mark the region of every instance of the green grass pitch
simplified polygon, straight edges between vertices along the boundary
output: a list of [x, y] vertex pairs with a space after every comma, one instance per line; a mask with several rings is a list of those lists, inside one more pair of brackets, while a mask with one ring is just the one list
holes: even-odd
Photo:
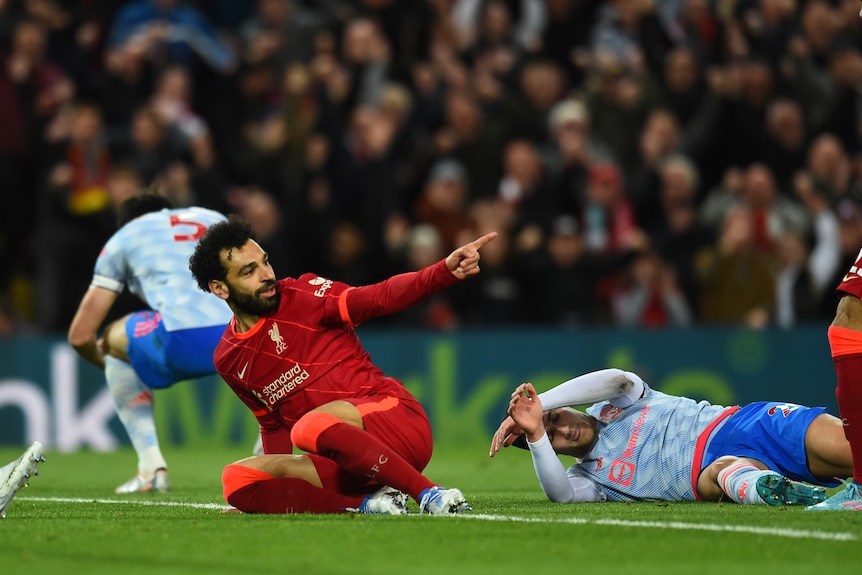
[[[456, 448], [439, 447], [426, 474], [438, 483], [463, 489], [474, 510], [465, 517], [327, 515], [323, 516], [259, 516], [221, 513], [220, 471], [224, 465], [247, 455], [250, 449], [194, 450], [186, 448], [166, 449], [174, 489], [170, 494], [118, 496], [112, 490], [134, 471], [135, 457], [128, 447], [109, 454], [84, 452], [65, 454], [48, 451], [39, 476], [11, 502], [6, 520], [0, 520], [0, 574], [111, 574], [208, 575], [219, 574], [517, 574], [718, 574], [859, 573], [862, 565], [862, 513], [811, 513], [799, 508], [715, 504], [619, 503], [564, 505], [547, 503], [534, 477], [528, 453], [506, 450], [494, 459], [487, 458], [487, 444]], [[15, 459], [23, 449], [0, 446], [0, 465]]]

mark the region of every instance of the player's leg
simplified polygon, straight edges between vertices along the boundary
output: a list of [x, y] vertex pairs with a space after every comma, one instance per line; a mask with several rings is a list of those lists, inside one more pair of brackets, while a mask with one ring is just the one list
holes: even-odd
[[406, 400], [393, 397], [331, 402], [304, 415], [292, 429], [291, 438], [295, 446], [305, 451], [322, 455], [336, 462], [338, 466], [356, 478], [389, 486], [408, 494], [420, 504], [420, 511], [438, 514], [458, 513], [470, 508], [460, 491], [453, 489], [444, 489], [423, 476], [421, 471], [430, 459], [432, 448], [431, 431], [425, 414]]
[[837, 379], [837, 383], [835, 392], [845, 437], [849, 443], [853, 461], [852, 475], [854, 479], [847, 483], [845, 489], [810, 510], [862, 510], [862, 375], [862, 324], [862, 277], [859, 272], [862, 265], [862, 249], [857, 260], [845, 276], [837, 289], [840, 299], [837, 306], [835, 317], [828, 331], [828, 337]]
[[829, 414], [824, 413], [816, 417], [809, 426], [805, 436], [805, 445], [809, 470], [814, 477], [828, 483], [835, 478], [845, 478], [852, 475], [852, 458], [850, 450], [850, 445], [844, 434], [844, 430], [841, 420]]
[[726, 497], [739, 504], [800, 505], [811, 505], [825, 500], [825, 489], [792, 480], [770, 469], [763, 463], [755, 459], [735, 456], [723, 456], [714, 461], [704, 469], [698, 479], [698, 493], [701, 499], [707, 501], [719, 501]]
[[249, 457], [225, 467], [222, 477], [225, 500], [238, 510], [249, 513], [283, 514], [288, 513], [342, 513], [350, 511], [384, 514], [402, 514], [407, 512], [403, 495], [385, 488], [372, 495], [359, 492], [348, 494], [343, 493], [350, 480], [345, 478], [334, 461], [315, 455], [288, 455], [265, 455]]
[[105, 349], [111, 354], [105, 356], [105, 373], [109, 391], [112, 397], [119, 418], [125, 428], [138, 457], [138, 472], [134, 477], [115, 489], [117, 493], [152, 491], [162, 492], [170, 490], [170, 483], [167, 473], [167, 463], [160, 449], [154, 417], [154, 401], [151, 382], [164, 383], [153, 368], [162, 358], [164, 329], [158, 329], [161, 325], [160, 315], [150, 312], [138, 312], [125, 317], [109, 325], [105, 332]]
[[133, 314], [130, 314], [109, 324], [105, 329], [102, 337], [105, 354], [110, 355], [119, 359], [129, 362], [128, 348], [129, 344], [129, 338], [126, 333], [126, 325]]

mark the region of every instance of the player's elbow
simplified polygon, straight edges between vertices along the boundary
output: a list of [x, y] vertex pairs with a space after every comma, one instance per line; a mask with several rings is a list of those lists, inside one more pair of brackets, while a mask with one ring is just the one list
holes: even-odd
[[73, 324], [70, 328], [67, 335], [67, 341], [74, 349], [79, 350], [94, 342], [95, 340], [95, 335], [78, 328]]

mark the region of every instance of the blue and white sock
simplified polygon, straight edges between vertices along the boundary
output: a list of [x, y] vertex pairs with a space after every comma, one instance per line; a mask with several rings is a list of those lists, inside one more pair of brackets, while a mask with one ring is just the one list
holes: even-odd
[[157, 436], [153, 408], [153, 397], [151, 389], [141, 380], [129, 363], [111, 356], [105, 356], [105, 372], [109, 391], [113, 399], [117, 413], [126, 430], [138, 456], [138, 470], [145, 477], [151, 477], [157, 469], [168, 467], [161, 452]]

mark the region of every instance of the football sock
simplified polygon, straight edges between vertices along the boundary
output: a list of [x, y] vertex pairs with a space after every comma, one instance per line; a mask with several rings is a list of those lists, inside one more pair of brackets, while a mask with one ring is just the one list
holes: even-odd
[[726, 467], [719, 472], [717, 477], [719, 485], [723, 492], [734, 501], [740, 504], [761, 504], [765, 503], [756, 490], [756, 481], [761, 476], [773, 474], [770, 470], [762, 470], [747, 461], [738, 461]]
[[113, 399], [117, 413], [126, 430], [138, 456], [138, 470], [144, 477], [150, 477], [158, 468], [167, 468], [166, 462], [160, 450], [153, 413], [153, 397], [150, 388], [143, 383], [129, 363], [110, 356], [105, 356], [105, 373], [109, 391]]
[[225, 487], [225, 500], [236, 508], [249, 513], [285, 514], [300, 513], [341, 513], [360, 506], [365, 496], [349, 496], [315, 486], [303, 479], [295, 478], [275, 478], [261, 471], [245, 467], [239, 464], [232, 464], [225, 467], [223, 474], [223, 483]]
[[845, 436], [850, 444], [853, 461], [853, 478], [855, 482], [862, 483], [862, 379], [859, 375], [862, 371], [862, 332], [844, 328], [831, 326], [828, 333], [837, 378], [836, 397]]
[[303, 450], [321, 455], [333, 460], [343, 469], [356, 477], [393, 487], [412, 496], [418, 503], [422, 490], [436, 486], [413, 467], [392, 449], [364, 430], [342, 422], [334, 416], [323, 412], [315, 412], [304, 415], [290, 433], [295, 446]]

